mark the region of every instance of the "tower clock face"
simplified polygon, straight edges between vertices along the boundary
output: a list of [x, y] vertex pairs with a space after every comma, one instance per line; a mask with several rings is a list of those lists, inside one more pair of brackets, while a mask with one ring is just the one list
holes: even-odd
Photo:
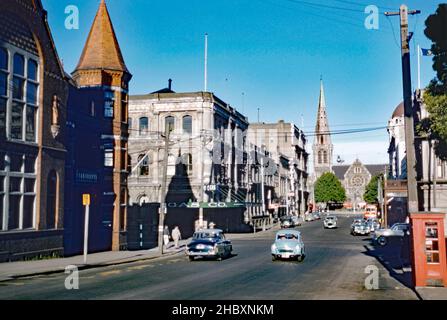
[[364, 183], [364, 179], [361, 177], [357, 176], [352, 178], [351, 182], [353, 186], [362, 186]]

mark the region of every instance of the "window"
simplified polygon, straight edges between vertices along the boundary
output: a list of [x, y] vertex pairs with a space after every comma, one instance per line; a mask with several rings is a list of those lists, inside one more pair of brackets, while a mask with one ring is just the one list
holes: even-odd
[[148, 132], [149, 127], [148, 126], [148, 119], [147, 117], [143, 117], [139, 119], [139, 134], [142, 135], [146, 135]]
[[323, 160], [326, 165], [328, 162], [328, 153], [327, 151], [323, 151]]
[[147, 155], [141, 155], [138, 157], [139, 169], [139, 175], [142, 176], [148, 176], [149, 174], [149, 159]]
[[322, 150], [318, 151], [318, 163], [321, 164], [323, 163], [322, 156], [322, 151], [320, 151]]
[[128, 121], [128, 130], [131, 131], [132, 131], [133, 123], [132, 117], [131, 119], [129, 116]]
[[192, 117], [190, 116], [184, 116], [183, 119], [183, 133], [186, 134], [192, 134]]
[[[10, 154], [0, 153], [0, 231], [28, 229], [33, 228], [35, 224], [36, 172], [35, 168], [36, 156], [28, 154], [25, 156], [22, 154]], [[6, 213], [6, 208], [9, 208]]]
[[165, 118], [165, 131], [169, 132], [170, 134], [175, 128], [175, 121], [174, 117], [170, 116], [169, 116]]
[[185, 172], [187, 175], [191, 175], [192, 174], [193, 166], [192, 159], [192, 155], [190, 154], [184, 154], [182, 158], [183, 166], [185, 168]]
[[107, 167], [113, 167], [114, 165], [114, 155], [113, 144], [109, 144], [105, 146], [104, 153], [104, 166]]
[[112, 101], [106, 100], [104, 104], [104, 117], [109, 118], [113, 118], [114, 116], [114, 102]]
[[[12, 78], [10, 78], [11, 86], [8, 85], [9, 72], [8, 65], [8, 52], [4, 49], [0, 47], [0, 137], [4, 137], [8, 136], [7, 127], [9, 127], [9, 136], [11, 139], [22, 140], [29, 142], [36, 142], [36, 137], [37, 109], [39, 105], [39, 65], [36, 59], [17, 53], [12, 53]], [[12, 99], [10, 114], [7, 114], [8, 99]], [[9, 121], [9, 126], [6, 125]]]

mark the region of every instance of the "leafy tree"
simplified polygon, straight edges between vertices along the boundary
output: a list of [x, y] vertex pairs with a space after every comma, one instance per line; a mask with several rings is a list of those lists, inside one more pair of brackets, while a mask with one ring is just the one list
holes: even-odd
[[343, 203], [346, 199], [346, 192], [338, 178], [332, 173], [325, 173], [316, 181], [315, 186], [315, 198], [316, 202], [323, 203]]
[[418, 132], [427, 134], [436, 141], [435, 147], [437, 153], [440, 158], [447, 160], [447, 67], [447, 39], [446, 35], [447, 25], [447, 4], [440, 4], [435, 13], [429, 16], [425, 22], [426, 28], [424, 32], [427, 37], [432, 41], [431, 51], [433, 52], [433, 68], [437, 75], [437, 77], [431, 81], [424, 95], [424, 102], [427, 106], [427, 110], [430, 114], [429, 118], [424, 120], [418, 127]]
[[364, 200], [369, 204], [377, 204], [379, 200], [378, 197], [378, 182], [382, 180], [382, 189], [383, 187], [383, 174], [380, 174], [373, 176], [371, 180], [367, 186], [366, 187], [364, 195]]

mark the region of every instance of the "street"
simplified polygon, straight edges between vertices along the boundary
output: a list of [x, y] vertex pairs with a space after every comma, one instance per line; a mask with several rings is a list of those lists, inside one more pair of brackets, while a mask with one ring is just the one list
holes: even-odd
[[[80, 271], [79, 290], [67, 290], [64, 285], [67, 274], [59, 274], [21, 279], [0, 283], [0, 299], [123, 299], [222, 300], [244, 299], [251, 300], [263, 299], [270, 300], [329, 299], [417, 299], [416, 295], [408, 288], [390, 276], [388, 271], [373, 257], [366, 254], [365, 245], [370, 242], [364, 237], [353, 237], [348, 233], [352, 217], [339, 216], [339, 228], [331, 230], [324, 230], [322, 220], [306, 223], [300, 227], [306, 247], [307, 257], [301, 264], [295, 261], [271, 261], [270, 249], [276, 229], [255, 235], [233, 235], [234, 257], [221, 261], [201, 261], [189, 262], [184, 254], [149, 261], [133, 263], [116, 266]], [[370, 265], [378, 266], [380, 274], [378, 290], [366, 290], [364, 284], [366, 276], [365, 268]]]

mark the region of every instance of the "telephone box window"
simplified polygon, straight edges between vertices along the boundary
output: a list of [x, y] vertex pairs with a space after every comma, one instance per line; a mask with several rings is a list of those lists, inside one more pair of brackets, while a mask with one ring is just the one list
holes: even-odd
[[440, 263], [439, 246], [438, 229], [438, 225], [437, 223], [433, 223], [427, 222], [425, 225], [425, 237], [426, 235], [425, 245], [426, 259], [427, 263], [438, 264]]

